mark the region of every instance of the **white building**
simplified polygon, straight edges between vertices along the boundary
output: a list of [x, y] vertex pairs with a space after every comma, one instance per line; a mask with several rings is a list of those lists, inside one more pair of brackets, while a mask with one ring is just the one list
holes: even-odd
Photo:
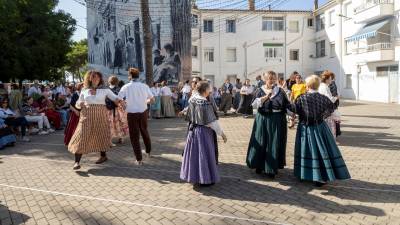
[[249, 78], [254, 80], [256, 76], [268, 70], [273, 70], [287, 78], [292, 71], [297, 71], [304, 75], [319, 73], [327, 69], [332, 70], [337, 76], [336, 80], [341, 96], [345, 98], [383, 102], [399, 102], [400, 97], [398, 67], [400, 55], [400, 44], [398, 47], [399, 27], [398, 17], [400, 6], [400, 0], [350, 0], [342, 1], [338, 0], [329, 2], [313, 12], [309, 11], [243, 10], [214, 10], [207, 9], [193, 10], [194, 24], [192, 31], [192, 54], [193, 74], [213, 80], [216, 86], [221, 85], [226, 78]]

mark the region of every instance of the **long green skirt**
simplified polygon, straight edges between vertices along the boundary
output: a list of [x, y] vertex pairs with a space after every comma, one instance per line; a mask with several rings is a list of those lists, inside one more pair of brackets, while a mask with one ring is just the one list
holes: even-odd
[[323, 182], [332, 181], [339, 179], [349, 179], [350, 175], [336, 142], [327, 124], [324, 122], [318, 125], [308, 126], [300, 123], [297, 130], [295, 146], [294, 175], [298, 178], [302, 180]]
[[277, 174], [278, 169], [283, 169], [286, 164], [286, 154], [287, 132], [287, 122], [285, 114], [281, 113], [272, 113], [268, 115], [263, 115], [257, 112], [249, 144], [246, 162], [249, 168], [261, 170], [268, 174]]

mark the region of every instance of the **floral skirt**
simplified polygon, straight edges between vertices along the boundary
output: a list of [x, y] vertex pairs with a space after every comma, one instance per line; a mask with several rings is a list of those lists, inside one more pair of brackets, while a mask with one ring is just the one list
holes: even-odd
[[125, 110], [120, 107], [117, 108], [114, 109], [116, 110], [110, 110], [108, 111], [108, 115], [111, 127], [111, 132], [112, 138], [123, 138], [129, 135], [129, 131], [127, 119], [127, 114]]

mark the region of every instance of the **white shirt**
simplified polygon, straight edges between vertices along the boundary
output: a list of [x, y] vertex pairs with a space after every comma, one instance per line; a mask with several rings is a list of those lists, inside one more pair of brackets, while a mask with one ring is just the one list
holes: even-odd
[[185, 84], [182, 89], [181, 91], [183, 94], [187, 94], [191, 93], [191, 86], [187, 84]]
[[31, 97], [34, 93], [41, 94], [41, 92], [40, 88], [34, 87], [36, 86], [31, 86], [28, 91], [28, 96]]
[[241, 92], [243, 92], [247, 94], [248, 95], [252, 94], [254, 91], [254, 90], [253, 86], [249, 85], [251, 86], [244, 86], [241, 88]]
[[161, 88], [161, 96], [172, 96], [172, 92], [170, 88], [167, 86], [165, 86]]
[[87, 105], [94, 104], [103, 105], [107, 104], [105, 102], [106, 98], [108, 98], [113, 101], [119, 99], [111, 90], [107, 88], [108, 89], [96, 89], [96, 93], [97, 94], [93, 95], [90, 93], [90, 89], [85, 89], [81, 91], [78, 101], [76, 103], [76, 107], [79, 108], [82, 101], [83, 102]]
[[157, 87], [156, 89], [156, 87], [152, 87], [151, 90], [151, 91], [153, 95], [153, 96], [158, 97], [156, 96], [160, 96], [161, 92], [161, 88]]
[[5, 119], [10, 116], [14, 116], [16, 115], [12, 110], [8, 108], [6, 109], [0, 108], [0, 118]]
[[63, 86], [58, 86], [56, 89], [56, 94], [59, 93], [63, 95], [67, 95], [66, 90]]
[[337, 98], [338, 97], [333, 97], [329, 87], [326, 83], [321, 82], [321, 83], [318, 90], [319, 93], [326, 96], [327, 97], [334, 103], [336, 102]]
[[120, 91], [118, 96], [121, 98], [126, 100], [126, 111], [129, 113], [142, 113], [146, 111], [147, 109], [147, 100], [153, 98], [154, 96], [149, 87], [149, 86], [143, 83], [134, 81], [131, 81], [131, 82], [123, 86]]

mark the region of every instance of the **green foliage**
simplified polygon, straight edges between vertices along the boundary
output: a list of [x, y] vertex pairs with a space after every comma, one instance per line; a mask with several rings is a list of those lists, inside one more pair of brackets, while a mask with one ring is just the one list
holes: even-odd
[[70, 50], [67, 54], [67, 62], [65, 66], [65, 69], [73, 74], [73, 78], [77, 78], [81, 81], [83, 73], [82, 75], [81, 69], [85, 67], [87, 64], [88, 51], [88, 47], [87, 40], [85, 39], [78, 42], [72, 42]]
[[36, 79], [41, 80], [54, 80], [59, 79], [63, 76], [59, 69], [66, 64], [67, 56], [66, 56], [70, 49], [70, 40], [75, 30], [76, 21], [70, 15], [60, 11], [54, 11], [58, 1], [54, 0], [0, 0], [0, 80], [4, 81], [8, 81], [12, 79], [24, 80], [25, 79], [32, 80]]

